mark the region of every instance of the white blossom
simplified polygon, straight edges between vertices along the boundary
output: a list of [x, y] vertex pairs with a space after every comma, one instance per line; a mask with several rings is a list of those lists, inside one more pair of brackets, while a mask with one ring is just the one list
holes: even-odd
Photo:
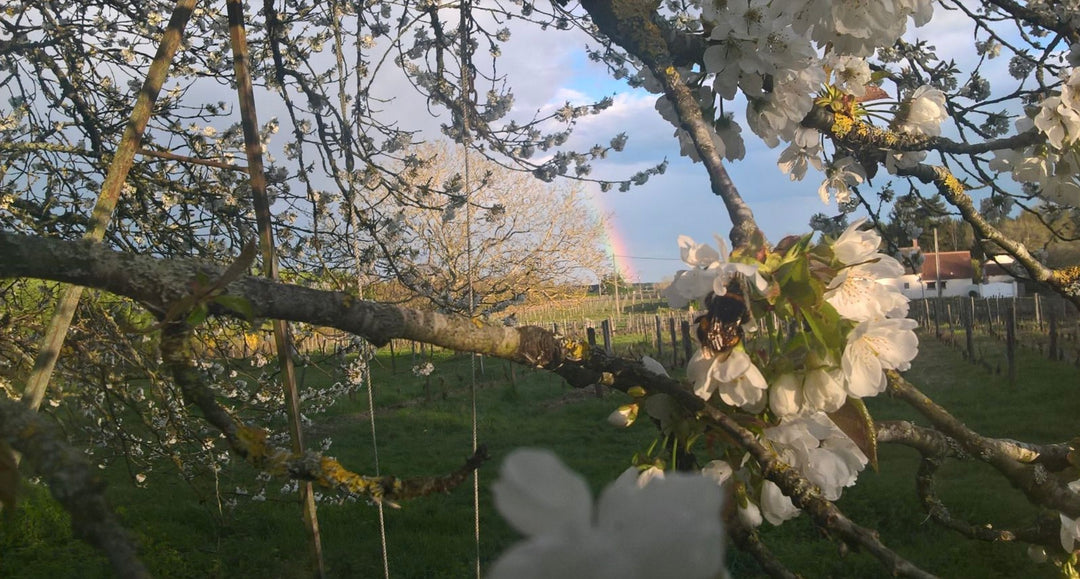
[[1062, 86], [1060, 98], [1063, 105], [1075, 111], [1080, 111], [1080, 68], [1072, 71]]
[[672, 577], [710, 579], [722, 571], [724, 535], [720, 521], [722, 495], [717, 484], [704, 476], [675, 473], [639, 484], [636, 468], [627, 471], [603, 491], [595, 505], [584, 479], [568, 469], [550, 451], [523, 449], [513, 452], [503, 464], [493, 490], [497, 511], [526, 538], [502, 554], [492, 567], [488, 576], [493, 579], [514, 579], [584, 577], [622, 579], [642, 579], [667, 576]]
[[863, 230], [862, 226], [867, 222], [866, 218], [860, 218], [848, 226], [833, 244], [832, 248], [834, 255], [843, 265], [854, 265], [867, 261], [878, 252], [881, 242], [880, 234], [874, 229]]
[[760, 499], [760, 512], [770, 524], [777, 526], [788, 520], [796, 517], [802, 512], [793, 503], [791, 499], [783, 493], [779, 486], [766, 479], [762, 484]]
[[932, 136], [941, 136], [941, 125], [948, 117], [948, 113], [945, 107], [945, 96], [942, 91], [927, 85], [922, 85], [914, 91], [901, 110], [896, 121], [895, 129], [900, 132], [919, 135]]
[[681, 235], [677, 238], [680, 249], [680, 256], [683, 262], [690, 266], [707, 267], [720, 260], [720, 254], [717, 250], [706, 244], [696, 244], [693, 239], [685, 235]]
[[782, 172], [789, 175], [791, 181], [798, 181], [803, 179], [809, 166], [813, 166], [817, 171], [824, 171], [824, 166], [822, 161], [821, 134], [817, 130], [801, 127], [795, 131], [794, 138], [789, 145], [781, 154], [777, 163]]
[[666, 377], [669, 377], [669, 374], [661, 363], [652, 357], [645, 355], [640, 360], [645, 369], [654, 374]]
[[848, 397], [843, 385], [843, 377], [838, 368], [826, 368], [822, 367], [803, 372], [790, 373], [784, 374], [774, 380], [769, 389], [769, 406], [780, 419], [822, 411], [831, 412], [838, 410]]
[[859, 323], [847, 337], [847, 343], [841, 362], [845, 380], [845, 386], [849, 394], [856, 397], [867, 397], [874, 396], [884, 391], [886, 384], [885, 370], [890, 369], [902, 371], [909, 369], [911, 360], [916, 356], [918, 349], [918, 339], [913, 330], [917, 325], [914, 320], [903, 318], [899, 319], [871, 320]]
[[700, 349], [696, 352], [688, 363], [687, 376], [693, 384], [695, 394], [705, 400], [709, 400], [715, 392], [725, 404], [741, 408], [752, 413], [760, 412], [765, 407], [765, 397], [768, 385], [760, 371], [753, 363], [745, 351], [737, 348], [724, 354], [709, 357]]
[[412, 367], [412, 373], [418, 377], [428, 376], [432, 374], [434, 370], [434, 365], [430, 362], [425, 362], [422, 364], [418, 364]]
[[638, 404], [628, 404], [619, 407], [609, 415], [607, 419], [608, 423], [614, 426], [623, 428], [631, 426], [636, 420], [638, 412]]
[[[766, 429], [763, 435], [784, 462], [799, 470], [809, 481], [818, 486], [825, 498], [835, 501], [840, 498], [843, 488], [854, 485], [859, 473], [869, 461], [851, 439], [840, 430], [823, 412], [813, 414], [783, 421], [779, 426]], [[762, 506], [768, 520], [770, 510], [776, 512], [776, 503], [766, 510], [763, 495]]]
[[[727, 262], [725, 255], [706, 244], [698, 244], [689, 236], [679, 235], [679, 242], [682, 260], [693, 268], [689, 270], [681, 270], [676, 273], [671, 284], [663, 290], [662, 294], [673, 308], [685, 307], [691, 301], [702, 301], [711, 292], [721, 295], [725, 293], [727, 284], [737, 276], [743, 276], [759, 291], [763, 291], [767, 286], [767, 282], [760, 274], [756, 265], [752, 264]], [[722, 240], [717, 239], [723, 251]]]
[[1065, 145], [1074, 142], [1080, 134], [1080, 113], [1061, 101], [1061, 97], [1051, 96], [1041, 102], [1039, 111], [1034, 120], [1035, 126], [1046, 135], [1048, 142], [1056, 149], [1060, 149]]
[[846, 92], [859, 97], [865, 95], [867, 85], [871, 80], [871, 72], [868, 64], [865, 59], [855, 56], [835, 54], [826, 59], [826, 64], [832, 69], [834, 80], [834, 86]]
[[826, 178], [819, 188], [818, 192], [823, 203], [828, 204], [832, 193], [838, 203], [846, 203], [850, 198], [851, 194], [850, 187], [859, 185], [866, 180], [866, 172], [853, 157], [847, 156], [836, 160], [826, 168]]
[[855, 321], [864, 321], [889, 317], [899, 317], [907, 314], [908, 300], [897, 287], [883, 282], [897, 277], [903, 274], [903, 268], [895, 258], [881, 254], [874, 254], [872, 260], [842, 269], [830, 283], [824, 296], [827, 302], [834, 307], [842, 317]]
[[734, 473], [732, 466], [725, 461], [717, 459], [709, 462], [702, 469], [702, 475], [712, 480], [719, 485], [723, 485]]
[[[1061, 526], [1059, 531], [1061, 544], [1063, 549], [1066, 553], [1070, 553], [1077, 548], [1077, 543], [1080, 543], [1080, 518], [1070, 518], [1063, 513], [1059, 513]], [[1080, 494], [1080, 478], [1068, 484], [1069, 490], [1076, 494]]]

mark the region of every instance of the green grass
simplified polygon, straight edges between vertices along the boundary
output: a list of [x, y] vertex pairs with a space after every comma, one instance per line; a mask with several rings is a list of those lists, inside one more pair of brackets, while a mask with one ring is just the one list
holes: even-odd
[[[279, 493], [283, 481], [269, 482], [266, 502], [243, 501], [219, 512], [212, 478], [190, 487], [163, 467], [155, 470], [146, 489], [133, 488], [118, 467], [108, 469], [108, 497], [139, 542], [144, 559], [156, 575], [164, 577], [308, 577], [306, 539], [293, 496]], [[600, 399], [571, 390], [546, 373], [517, 367], [517, 385], [510, 385], [506, 363], [487, 359], [478, 390], [478, 438], [490, 447], [493, 460], [480, 471], [481, 562], [488, 564], [517, 538], [494, 511], [488, 490], [503, 457], [515, 447], [534, 446], [554, 449], [570, 467], [584, 474], [597, 491], [626, 468], [632, 454], [650, 444], [655, 433], [647, 420], [624, 431], [608, 426], [604, 417], [627, 398], [617, 393]], [[1077, 434], [1080, 397], [1076, 396], [1077, 372], [1070, 364], [1049, 362], [1030, 351], [1020, 352], [1021, 386], [1010, 387], [1005, 377], [963, 362], [958, 349], [924, 337], [923, 350], [908, 377], [975, 429], [989, 435], [1039, 442], [1064, 441]], [[391, 373], [388, 356], [379, 356], [375, 374], [376, 421], [381, 472], [401, 476], [428, 476], [456, 469], [471, 450], [469, 358], [437, 352], [436, 371], [430, 381], [412, 375], [410, 355], [399, 355], [396, 374]], [[877, 529], [886, 543], [930, 572], [949, 577], [1053, 577], [1053, 567], [1030, 564], [1021, 545], [975, 543], [928, 522], [915, 495], [916, 452], [888, 446], [881, 450], [881, 472], [864, 471], [857, 486], [846, 490], [839, 506], [859, 524]], [[450, 493], [411, 501], [385, 512], [391, 574], [395, 577], [468, 577], [474, 572], [473, 514], [471, 484]], [[26, 482], [21, 504], [12, 521], [0, 525], [0, 577], [110, 577], [104, 557], [71, 536], [67, 516], [42, 488]], [[382, 575], [377, 509], [362, 502], [333, 503], [321, 502], [319, 514], [326, 565], [331, 577], [364, 577]], [[1037, 513], [1022, 496], [981, 464], [948, 463], [939, 478], [940, 493], [955, 514], [976, 523], [1025, 524]], [[863, 577], [884, 575], [884, 569], [867, 554], [840, 549], [804, 516], [776, 528], [764, 525], [763, 537], [781, 560], [807, 577]], [[310, 445], [329, 435], [335, 441], [329, 452], [355, 471], [372, 475], [375, 468], [365, 394], [354, 401], [343, 400], [322, 415], [308, 435]], [[922, 420], [900, 402], [882, 396], [869, 402], [876, 418]], [[221, 475], [222, 496], [228, 499], [237, 485], [253, 489], [254, 471], [237, 464]], [[758, 577], [761, 571], [750, 557], [736, 553], [729, 563], [735, 577]], [[324, 383], [336, 376], [311, 369], [304, 376], [309, 386]], [[636, 339], [619, 336], [617, 346], [630, 347]]]

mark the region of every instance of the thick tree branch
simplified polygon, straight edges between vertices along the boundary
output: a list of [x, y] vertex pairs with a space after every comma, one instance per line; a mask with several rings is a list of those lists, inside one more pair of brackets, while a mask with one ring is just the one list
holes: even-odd
[[942, 459], [923, 456], [916, 478], [917, 492], [924, 509], [935, 522], [968, 538], [990, 542], [1014, 542], [1018, 540], [1046, 546], [1055, 549], [1060, 545], [1058, 531], [1060, 524], [1056, 517], [1041, 519], [1031, 528], [1016, 530], [997, 528], [990, 524], [973, 524], [955, 517], [937, 495], [935, 476], [942, 463]]
[[137, 557], [136, 548], [130, 537], [117, 520], [107, 504], [103, 493], [105, 485], [97, 470], [88, 463], [82, 452], [68, 445], [63, 436], [56, 432], [52, 424], [26, 405], [0, 395], [0, 439], [22, 454], [25, 464], [29, 464], [45, 481], [51, 493], [70, 515], [76, 536], [104, 552], [108, 557], [117, 576], [128, 578], [150, 577], [148, 572]]
[[[1078, 35], [1077, 28], [1073, 25], [1071, 20], [1064, 20], [1020, 4], [1012, 0], [987, 0], [988, 4], [995, 6], [1012, 17], [1023, 22], [1055, 32], [1068, 39], [1072, 42], [1076, 42]], [[1053, 3], [1046, 6], [1053, 6]]]
[[[878, 442], [901, 444], [915, 449], [925, 456], [936, 458], [944, 458], [967, 459], [971, 457], [956, 440], [935, 429], [921, 427], [907, 421], [877, 421], [875, 425]], [[1058, 472], [1071, 467], [1068, 458], [1071, 447], [1067, 444], [1035, 444], [1006, 439], [986, 438], [987, 443], [993, 446], [1000, 452], [1018, 462], [1040, 464], [1051, 472]]]
[[862, 152], [877, 149], [876, 156], [867, 157], [880, 162], [884, 161], [885, 150], [900, 151], [936, 151], [949, 154], [980, 154], [998, 150], [1023, 148], [1033, 144], [1045, 142], [1045, 138], [1038, 130], [1034, 129], [1005, 138], [977, 143], [958, 142], [944, 137], [935, 137], [890, 131], [853, 118], [847, 115], [835, 113], [824, 106], [817, 105], [806, 115], [801, 124], [806, 127], [815, 129], [833, 138], [836, 143], [848, 149]]
[[[998, 528], [988, 524], [973, 524], [955, 517], [937, 494], [935, 475], [946, 458], [965, 460], [974, 458], [954, 439], [936, 430], [917, 426], [908, 421], [882, 421], [875, 424], [879, 443], [898, 443], [915, 449], [923, 456], [916, 478], [916, 489], [924, 509], [935, 522], [968, 538], [992, 542], [1020, 540], [1053, 548], [1059, 544], [1058, 536], [1059, 522], [1054, 518], [1040, 518], [1033, 527], [1017, 530]], [[1067, 445], [1029, 445], [1007, 440], [987, 439], [988, 443], [1020, 462], [1051, 464], [1050, 470], [1060, 470], [1069, 466], [1066, 455], [1069, 449]]]
[[[311, 289], [250, 276], [243, 276], [224, 287], [225, 294], [241, 297], [248, 301], [255, 317], [302, 322], [339, 329], [362, 336], [379, 346], [394, 338], [416, 340], [455, 350], [479, 352], [535, 366], [557, 367], [564, 358], [563, 349], [550, 332], [530, 327], [478, 326], [467, 318], [360, 300], [349, 294]], [[65, 241], [0, 232], [0, 277], [27, 277], [72, 283], [103, 290], [135, 300], [160, 316], [168, 311], [170, 305], [185, 298], [203, 279], [218, 280], [226, 270], [224, 266], [191, 259], [164, 260], [148, 256], [120, 253], [91, 241]], [[219, 306], [211, 305], [214, 312], [237, 315]]]

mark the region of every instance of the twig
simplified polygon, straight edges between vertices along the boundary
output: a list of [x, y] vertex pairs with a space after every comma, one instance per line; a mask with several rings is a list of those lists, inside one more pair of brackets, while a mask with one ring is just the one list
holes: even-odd
[[956, 440], [967, 453], [995, 467], [1034, 504], [1061, 511], [1071, 517], [1080, 517], [1080, 496], [1070, 491], [1054, 477], [1040, 464], [1025, 464], [1016, 459], [1011, 452], [1016, 448], [1001, 441], [987, 438], [973, 431], [943, 408], [931, 400], [895, 371], [888, 371], [888, 391], [909, 404], [931, 421], [937, 429]]
[[246, 167], [216, 160], [191, 157], [170, 152], [140, 148], [137, 152], [141, 155], [193, 164], [201, 165], [228, 170], [243, 172], [247, 172], [248, 168]]

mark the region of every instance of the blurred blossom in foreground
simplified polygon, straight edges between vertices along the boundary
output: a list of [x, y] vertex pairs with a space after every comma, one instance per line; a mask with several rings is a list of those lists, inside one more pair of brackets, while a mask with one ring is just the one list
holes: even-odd
[[637, 469], [630, 469], [606, 488], [595, 503], [584, 478], [568, 469], [554, 454], [547, 450], [519, 449], [507, 457], [493, 486], [496, 509], [525, 538], [505, 552], [491, 567], [489, 579], [591, 578], [638, 579], [665, 577], [712, 579], [720, 573], [724, 557], [724, 537], [721, 521], [721, 489], [713, 480], [696, 474], [671, 473], [639, 482]]

